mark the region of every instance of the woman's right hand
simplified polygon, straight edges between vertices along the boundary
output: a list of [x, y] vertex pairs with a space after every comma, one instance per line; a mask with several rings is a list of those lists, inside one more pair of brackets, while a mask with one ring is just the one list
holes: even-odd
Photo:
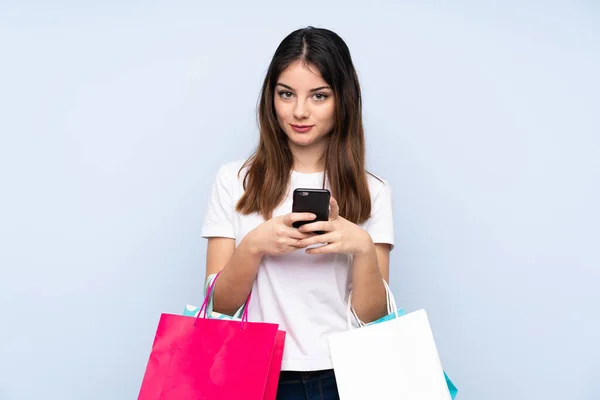
[[292, 226], [293, 223], [299, 221], [312, 221], [317, 218], [314, 214], [308, 213], [292, 213], [281, 216], [274, 217], [264, 222], [246, 235], [247, 244], [252, 251], [259, 255], [283, 255], [297, 250], [304, 247], [299, 244], [301, 240], [313, 236], [314, 234], [301, 232]]

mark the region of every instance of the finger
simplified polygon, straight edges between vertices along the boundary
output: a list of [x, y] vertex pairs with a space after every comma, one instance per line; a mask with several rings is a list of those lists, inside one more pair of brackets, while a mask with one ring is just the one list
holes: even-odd
[[294, 252], [300, 250], [300, 247], [288, 245], [287, 245], [283, 247], [277, 253], [273, 253], [273, 255], [282, 255]]
[[309, 223], [304, 225], [299, 228], [300, 232], [313, 232], [320, 231], [329, 232], [334, 230], [332, 225], [331, 222], [327, 221], [316, 221], [318, 222]]
[[296, 239], [290, 238], [286, 241], [285, 245], [293, 249], [294, 251], [298, 249], [308, 247], [304, 244], [303, 240], [306, 240], [310, 238], [304, 239]]
[[311, 221], [315, 219], [316, 219], [316, 215], [311, 213], [289, 213], [291, 214], [287, 214], [284, 218], [284, 221], [285, 225], [290, 226], [295, 222], [302, 221]]
[[325, 254], [338, 253], [338, 247], [339, 247], [338, 243], [333, 243], [322, 246], [313, 248], [306, 249], [305, 252], [308, 254], [314, 255], [319, 254]]
[[298, 229], [292, 227], [288, 227], [286, 226], [284, 230], [284, 234], [289, 238], [299, 240], [308, 238], [312, 236], [314, 236], [310, 233], [304, 233], [302, 232]]
[[331, 233], [325, 233], [327, 234], [320, 235], [316, 235], [312, 237], [300, 240], [299, 243], [302, 247], [307, 247], [315, 244], [330, 243], [334, 242], [335, 240], [335, 235]]
[[285, 237], [280, 237], [277, 241], [277, 246], [278, 250], [276, 253], [284, 254], [288, 252], [298, 250], [299, 248], [303, 248], [302, 243], [301, 245], [301, 241], [302, 240]]
[[335, 198], [331, 197], [330, 200], [330, 211], [329, 218], [330, 220], [335, 219], [339, 216], [339, 206]]

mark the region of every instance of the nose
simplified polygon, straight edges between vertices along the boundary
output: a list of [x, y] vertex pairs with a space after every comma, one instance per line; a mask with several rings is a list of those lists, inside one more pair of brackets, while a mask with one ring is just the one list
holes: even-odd
[[297, 120], [300, 120], [308, 118], [309, 114], [309, 110], [304, 100], [298, 100], [295, 105], [293, 112], [294, 116]]

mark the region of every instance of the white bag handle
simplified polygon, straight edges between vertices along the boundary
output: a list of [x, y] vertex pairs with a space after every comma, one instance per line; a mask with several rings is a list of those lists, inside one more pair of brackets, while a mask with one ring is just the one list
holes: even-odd
[[[214, 282], [218, 275], [218, 274], [212, 274], [208, 276], [206, 281], [204, 295], [207, 297], [209, 289]], [[212, 313], [213, 309], [213, 293], [210, 292], [209, 301], [206, 307], [205, 316], [209, 317]], [[245, 310], [248, 302], [247, 300], [236, 312], [232, 317], [234, 319], [242, 319]]]
[[[395, 298], [388, 284], [384, 278], [383, 282], [385, 287], [386, 293], [386, 299], [387, 309], [388, 315], [394, 313], [396, 318], [399, 318], [398, 310]], [[347, 322], [349, 330], [353, 329], [352, 322], [352, 316], [356, 319], [360, 327], [367, 325], [359, 319], [352, 305], [352, 290], [349, 294], [347, 306]]]

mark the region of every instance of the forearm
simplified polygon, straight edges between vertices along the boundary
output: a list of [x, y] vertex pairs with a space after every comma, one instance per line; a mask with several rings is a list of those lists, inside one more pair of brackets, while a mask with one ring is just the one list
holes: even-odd
[[238, 246], [227, 264], [221, 272], [215, 285], [213, 297], [213, 310], [220, 313], [228, 315], [233, 315], [246, 301], [256, 277], [262, 256], [253, 249], [247, 240], [243, 239]]
[[382, 275], [379, 267], [376, 249], [369, 236], [369, 242], [364, 252], [354, 255], [352, 266], [352, 304], [360, 320], [366, 323], [374, 321], [386, 315], [387, 314], [386, 293]]

